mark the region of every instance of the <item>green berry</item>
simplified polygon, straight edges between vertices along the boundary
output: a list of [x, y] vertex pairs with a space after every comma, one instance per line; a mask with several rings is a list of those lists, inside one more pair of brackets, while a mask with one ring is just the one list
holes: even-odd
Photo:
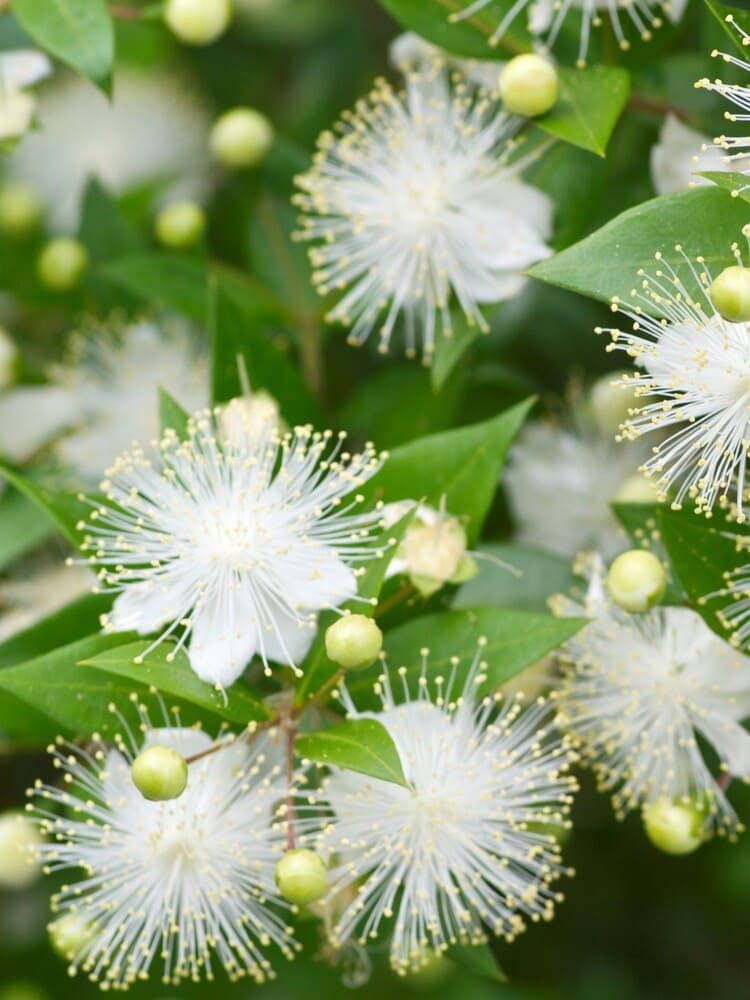
[[41, 871], [41, 863], [35, 849], [43, 842], [36, 825], [29, 820], [22, 812], [11, 811], [0, 814], [0, 888], [10, 890], [27, 888], [37, 879]]
[[[613, 437], [618, 431], [623, 422], [627, 420], [630, 410], [637, 406], [638, 402], [633, 389], [630, 385], [626, 386], [619, 382], [625, 372], [614, 372], [600, 378], [592, 385], [589, 395], [589, 408], [591, 416], [597, 428], [604, 436]], [[621, 384], [612, 384], [616, 382]]]
[[635, 613], [645, 612], [659, 602], [666, 589], [666, 576], [663, 564], [655, 555], [645, 550], [634, 549], [619, 555], [611, 564], [607, 579], [607, 584], [610, 596], [615, 603], [628, 612]]
[[706, 840], [705, 825], [705, 813], [693, 804], [685, 804], [662, 799], [647, 805], [643, 808], [643, 818], [645, 831], [651, 842], [658, 848], [668, 854], [681, 855], [692, 853]]
[[166, 206], [158, 213], [155, 223], [155, 229], [158, 240], [165, 246], [174, 249], [187, 249], [195, 245], [201, 237], [205, 229], [205, 215], [200, 206], [192, 202], [182, 201], [172, 203]]
[[6, 184], [0, 190], [0, 231], [15, 237], [23, 237], [35, 229], [41, 218], [42, 208], [39, 198], [34, 188], [24, 182], [19, 181]]
[[381, 630], [373, 620], [361, 614], [349, 614], [343, 616], [326, 630], [325, 644], [328, 657], [335, 663], [347, 669], [359, 669], [367, 666], [375, 660], [381, 651], [383, 638]]
[[180, 41], [193, 45], [207, 45], [219, 38], [226, 30], [231, 20], [232, 11], [231, 0], [167, 0], [165, 15], [166, 24]]
[[307, 849], [293, 849], [287, 851], [278, 863], [275, 874], [275, 880], [280, 893], [290, 903], [301, 905], [313, 903], [325, 895], [327, 888], [327, 873], [326, 866], [322, 859], [312, 851]]
[[537, 54], [523, 54], [510, 59], [501, 72], [499, 82], [500, 93], [507, 111], [527, 117], [536, 117], [549, 111], [557, 102], [559, 91], [559, 82], [556, 68], [550, 61]]
[[43, 249], [37, 261], [37, 270], [40, 281], [49, 289], [56, 292], [69, 292], [78, 287], [88, 265], [88, 254], [84, 246], [76, 240], [71, 238], [62, 237], [51, 240]]
[[235, 169], [255, 166], [265, 158], [273, 142], [273, 129], [267, 117], [257, 110], [247, 107], [237, 107], [222, 114], [213, 125], [210, 136], [210, 145], [211, 151], [216, 160], [228, 168]]
[[148, 748], [139, 754], [132, 763], [131, 773], [133, 782], [144, 797], [152, 801], [163, 801], [175, 799], [181, 795], [186, 787], [188, 779], [188, 767], [184, 758], [176, 750], [164, 746], [156, 745]]
[[709, 289], [709, 296], [718, 313], [725, 319], [731, 322], [750, 322], [750, 270], [739, 266], [730, 266], [721, 272], [711, 285]]

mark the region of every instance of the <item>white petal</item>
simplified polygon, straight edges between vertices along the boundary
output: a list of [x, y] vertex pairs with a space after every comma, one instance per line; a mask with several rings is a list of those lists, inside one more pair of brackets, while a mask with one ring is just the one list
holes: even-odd
[[24, 134], [30, 126], [35, 106], [35, 101], [31, 96], [19, 91], [10, 91], [0, 94], [0, 140], [4, 140], [16, 138]]
[[170, 622], [183, 615], [172, 601], [172, 593], [156, 585], [134, 584], [119, 594], [114, 603], [109, 619], [112, 626], [118, 631], [134, 630], [143, 636], [162, 629]]
[[0, 54], [0, 88], [11, 92], [31, 85], [48, 76], [52, 71], [52, 64], [45, 54], [39, 51], [31, 49], [20, 49]]
[[695, 725], [707, 740], [712, 744], [732, 775], [739, 777], [750, 777], [750, 735], [741, 724], [715, 715], [697, 716]]
[[315, 635], [315, 628], [305, 620], [300, 621], [282, 612], [274, 613], [273, 619], [274, 629], [264, 629], [261, 635], [262, 651], [267, 659], [275, 662], [298, 666], [309, 650]]
[[225, 592], [220, 595], [221, 601], [209, 601], [202, 607], [193, 612], [189, 654], [191, 666], [202, 680], [225, 687], [229, 686], [241, 675], [250, 659], [259, 648], [257, 623], [252, 601], [247, 591], [243, 589]]

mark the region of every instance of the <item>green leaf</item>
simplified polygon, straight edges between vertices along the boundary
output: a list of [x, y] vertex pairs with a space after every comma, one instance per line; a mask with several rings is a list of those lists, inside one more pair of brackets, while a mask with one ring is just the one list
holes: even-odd
[[418, 439], [393, 450], [380, 471], [361, 491], [365, 496], [389, 502], [405, 499], [424, 499], [433, 506], [438, 506], [442, 497], [446, 496], [446, 510], [454, 516], [463, 516], [468, 519], [467, 532], [470, 544], [475, 544], [495, 493], [507, 451], [535, 400], [529, 399], [507, 410], [490, 420]]
[[[92, 178], [87, 185], [83, 200], [78, 237], [88, 251], [90, 259], [100, 265], [104, 262], [141, 250], [143, 243], [140, 233], [123, 215], [115, 199], [96, 178]], [[103, 278], [98, 269], [89, 269], [85, 277], [86, 287], [96, 299], [103, 312], [120, 307], [129, 307], [133, 301], [133, 296], [113, 287], [112, 283]]]
[[699, 175], [709, 180], [718, 187], [730, 193], [733, 198], [740, 198], [747, 202], [750, 201], [750, 182], [747, 175], [738, 172], [724, 171], [707, 171], [699, 173]]
[[[168, 643], [163, 643], [149, 653], [144, 655], [151, 642], [142, 640], [128, 645], [120, 645], [79, 661], [83, 665], [118, 677], [127, 678], [139, 685], [153, 685], [160, 691], [209, 710], [215, 715], [231, 722], [245, 724], [251, 721], [261, 721], [269, 718], [269, 713], [261, 701], [256, 698], [241, 680], [225, 692], [199, 679], [190, 666], [187, 654], [182, 650], [177, 651], [172, 662], [167, 658], [174, 652]], [[135, 661], [143, 656], [141, 663]]]
[[[498, 52], [490, 46], [489, 41], [508, 9], [508, 0], [492, 0], [484, 7], [471, 16], [456, 22], [451, 22], [450, 17], [465, 10], [470, 4], [470, 0], [380, 0], [381, 5], [403, 26], [415, 32], [440, 47], [456, 55], [485, 59], [501, 58], [506, 52]], [[515, 22], [504, 35], [500, 44], [505, 51], [520, 52], [530, 47], [530, 38], [521, 26]]]
[[268, 193], [263, 193], [258, 200], [250, 220], [248, 240], [251, 271], [269, 288], [298, 312], [319, 313], [320, 300], [311, 282], [311, 270], [306, 249], [302, 243], [293, 239], [293, 234], [297, 226], [297, 214], [288, 202]]
[[587, 69], [576, 69], [558, 68], [560, 84], [560, 95], [556, 105], [549, 113], [533, 120], [535, 125], [547, 133], [574, 145], [603, 157], [610, 137], [627, 101], [630, 91], [630, 79], [627, 71], [619, 67], [595, 66]]
[[707, 7], [719, 22], [730, 38], [743, 59], [747, 59], [747, 49], [743, 46], [741, 34], [732, 27], [726, 18], [731, 17], [746, 32], [750, 33], [750, 11], [721, 3], [716, 0], [705, 0]]
[[431, 383], [435, 392], [439, 392], [447, 381], [456, 366], [472, 344], [482, 333], [477, 324], [470, 324], [461, 313], [452, 317], [452, 335], [438, 338], [435, 351], [430, 368]]
[[91, 80], [107, 94], [111, 93], [111, 77], [114, 55], [114, 33], [112, 21], [105, 0], [13, 0], [13, 12], [23, 28], [31, 35], [40, 46]]
[[53, 533], [54, 527], [49, 518], [37, 505], [21, 492], [9, 489], [0, 501], [0, 570], [4, 569], [19, 557], [38, 545]]
[[638, 269], [656, 270], [654, 255], [659, 250], [689, 289], [697, 289], [690, 267], [675, 247], [682, 244], [689, 256], [701, 255], [710, 269], [716, 271], [735, 262], [731, 250], [731, 243], [738, 239], [748, 216], [743, 202], [716, 188], [702, 187], [693, 190], [651, 200], [626, 211], [588, 237], [556, 255], [534, 266], [529, 273], [539, 280], [608, 302], [615, 296], [627, 299], [638, 280]]
[[496, 957], [489, 946], [485, 944], [476, 946], [466, 945], [453, 945], [446, 953], [446, 957], [476, 977], [502, 983], [508, 983], [508, 978], [500, 966]]
[[[480, 546], [480, 554], [485, 553], [492, 558], [488, 560], [475, 557], [479, 571], [477, 575], [459, 588], [452, 602], [453, 608], [468, 608], [480, 606], [493, 606], [528, 611], [543, 612], [547, 610], [547, 599], [554, 594], [568, 592], [576, 582], [570, 559], [517, 544], [488, 544]], [[490, 560], [499, 560], [513, 567], [521, 573], [520, 577]]]
[[110, 608], [112, 599], [110, 595], [83, 595], [54, 613], [26, 629], [15, 634], [0, 644], [0, 668], [23, 662], [42, 655], [64, 645], [68, 645], [95, 632], [99, 625], [100, 615]]
[[187, 430], [189, 415], [173, 397], [160, 386], [158, 391], [159, 401], [159, 407], [160, 427], [162, 435], [169, 429], [173, 430], [181, 440], [187, 436]]
[[391, 737], [383, 725], [372, 719], [356, 719], [311, 735], [299, 736], [296, 741], [296, 750], [302, 757], [323, 764], [336, 766], [407, 787], [399, 754]]
[[32, 502], [63, 534], [77, 548], [81, 540], [77, 524], [88, 516], [90, 508], [75, 495], [64, 492], [54, 492], [28, 478], [18, 470], [4, 463], [0, 463], [0, 472], [15, 488]]

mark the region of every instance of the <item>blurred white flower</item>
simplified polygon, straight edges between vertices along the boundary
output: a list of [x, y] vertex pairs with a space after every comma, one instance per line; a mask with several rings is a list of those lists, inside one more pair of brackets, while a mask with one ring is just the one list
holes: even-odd
[[210, 162], [208, 141], [211, 119], [196, 97], [173, 75], [143, 74], [130, 70], [117, 74], [113, 103], [87, 81], [72, 75], [40, 94], [38, 114], [43, 127], [29, 137], [8, 160], [10, 173], [33, 185], [43, 200], [54, 227], [68, 231], [76, 227], [83, 190], [92, 176], [117, 193], [160, 181], [164, 195], [170, 199], [202, 200], [210, 183]]
[[[386, 728], [398, 752], [408, 787], [333, 767], [321, 790], [301, 806], [301, 828], [314, 841], [317, 852], [333, 859], [328, 882], [333, 903], [338, 893], [354, 887], [356, 895], [338, 918], [331, 934], [334, 945], [343, 946], [354, 936], [363, 945], [376, 935], [382, 923], [394, 917], [390, 951], [392, 966], [401, 973], [417, 969], [456, 942], [475, 945], [486, 940], [487, 931], [511, 940], [525, 928], [525, 919], [550, 919], [561, 896], [551, 886], [564, 873], [556, 834], [569, 827], [568, 813], [577, 782], [568, 772], [573, 756], [567, 740], [552, 727], [547, 704], [541, 698], [525, 711], [516, 699], [477, 694], [485, 679], [481, 648], [469, 670], [454, 657], [444, 679], [426, 680], [426, 652], [416, 690], [411, 689], [403, 666], [393, 684], [386, 670], [375, 687], [383, 705], [380, 712], [358, 712], [346, 689], [341, 695], [350, 717], [374, 719]], [[326, 820], [315, 813], [325, 803], [333, 814]]]
[[451, 332], [451, 297], [470, 323], [488, 328], [479, 304], [495, 303], [517, 294], [525, 282], [523, 270], [551, 253], [546, 243], [551, 231], [552, 204], [545, 194], [519, 180], [520, 160], [511, 165], [517, 120], [504, 114], [484, 91], [435, 65], [407, 75], [405, 92], [396, 92], [383, 80], [331, 131], [321, 135], [312, 170], [297, 180], [302, 192], [294, 201], [303, 209], [300, 238], [316, 242], [310, 254], [319, 293], [339, 295], [328, 317], [351, 328], [349, 342], [361, 345], [379, 325], [380, 350], [387, 351], [396, 321], [402, 319], [408, 355], [415, 355], [420, 341], [426, 362], [431, 358], [440, 330], [445, 337]]
[[458, 57], [434, 45], [413, 32], [405, 32], [395, 38], [389, 48], [390, 63], [397, 69], [404, 73], [419, 71], [439, 63], [451, 70], [459, 71], [467, 80], [491, 94], [497, 92], [500, 72], [505, 62], [492, 59], [484, 60]]
[[560, 723], [581, 742], [584, 756], [596, 770], [602, 790], [613, 790], [617, 815], [664, 800], [704, 807], [708, 825], [734, 834], [741, 828], [720, 784], [713, 778], [696, 737], [706, 740], [717, 753], [722, 769], [738, 777], [750, 778], [750, 736], [739, 722], [750, 715], [750, 660], [716, 637], [694, 611], [684, 608], [658, 608], [644, 614], [631, 615], [614, 605], [607, 597], [603, 565], [594, 557], [585, 568], [591, 579], [582, 603], [560, 596], [553, 600], [553, 610], [561, 616], [585, 616], [594, 620], [563, 646], [564, 678], [557, 692]]
[[[704, 78], [695, 83], [697, 87], [716, 92], [739, 110], [737, 111], [725, 111], [724, 118], [734, 125], [739, 124], [744, 126], [750, 123], [750, 85], [726, 84], [719, 79], [711, 80]], [[750, 155], [750, 135], [739, 136], [722, 134], [714, 139], [714, 143], [725, 152], [724, 161], [725, 169], [736, 170], [746, 173], [750, 170], [748, 159]], [[725, 62], [733, 65], [750, 74], [750, 61], [744, 60], [731, 53], [714, 50], [711, 55], [721, 58]], [[743, 29], [730, 13], [724, 20], [737, 32], [743, 45], [750, 45], [750, 34]]]
[[129, 740], [118, 739], [116, 749], [85, 749], [59, 741], [52, 749], [53, 761], [65, 780], [61, 787], [37, 781], [29, 809], [51, 841], [37, 849], [49, 872], [66, 872], [65, 884], [53, 898], [53, 911], [82, 919], [86, 932], [71, 938], [70, 972], [81, 970], [104, 987], [123, 989], [148, 975], [153, 962], [163, 959], [162, 981], [175, 985], [187, 979], [213, 978], [215, 964], [222, 965], [231, 981], [248, 976], [261, 983], [273, 972], [266, 953], [274, 946], [290, 959], [296, 947], [287, 924], [286, 907], [274, 887], [274, 868], [285, 846], [274, 808], [287, 791], [281, 743], [261, 734], [251, 741], [225, 739], [223, 748], [190, 763], [187, 789], [176, 799], [158, 802], [145, 799], [131, 780], [131, 763], [140, 751], [155, 745], [172, 748], [186, 758], [207, 753], [215, 744], [207, 734], [171, 723], [165, 712], [165, 728], [153, 728], [142, 705], [137, 743], [124, 720], [121, 725]]
[[652, 147], [650, 159], [652, 182], [658, 195], [667, 195], [687, 190], [691, 187], [711, 184], [709, 180], [698, 175], [704, 171], [717, 171], [726, 169], [725, 154], [705, 136], [684, 124], [674, 115], [668, 114], [665, 118], [659, 133], [659, 141]]
[[159, 436], [158, 389], [163, 388], [188, 410], [196, 410], [208, 403], [208, 363], [190, 329], [181, 322], [143, 320], [123, 329], [101, 329], [73, 338], [68, 361], [49, 370], [50, 384], [20, 386], [0, 396], [0, 450], [14, 461], [22, 461], [54, 439], [53, 454], [79, 485], [95, 485], [116, 454], [136, 439], [148, 443]]
[[357, 573], [350, 563], [376, 554], [369, 536], [381, 517], [378, 512], [351, 513], [361, 498], [349, 497], [378, 470], [381, 461], [369, 444], [360, 455], [343, 452], [343, 434], [331, 445], [332, 432], [316, 433], [304, 426], [281, 438], [270, 422], [260, 436], [256, 425], [235, 420], [232, 438], [224, 437], [215, 417], [206, 411], [191, 418], [183, 441], [172, 431], [162, 438], [159, 459], [151, 461], [137, 445], [117, 459], [101, 486], [108, 502], [96, 502], [83, 548], [99, 571], [103, 591], [119, 592], [111, 613], [102, 620], [107, 631], [161, 632], [153, 646], [182, 628], [178, 649], [189, 640], [190, 664], [201, 679], [223, 686], [233, 683], [256, 652], [270, 673], [269, 660], [297, 667], [313, 640], [318, 611], [337, 608], [357, 594]]
[[30, 128], [36, 106], [35, 97], [28, 93], [27, 89], [52, 73], [52, 66], [49, 60], [42, 52], [31, 49], [20, 49], [0, 53], [0, 142], [15, 139], [24, 134]]
[[13, 635], [30, 627], [59, 610], [69, 603], [91, 591], [95, 578], [86, 566], [67, 567], [62, 563], [36, 567], [26, 562], [21, 562], [10, 575], [0, 581], [0, 641], [4, 641]]

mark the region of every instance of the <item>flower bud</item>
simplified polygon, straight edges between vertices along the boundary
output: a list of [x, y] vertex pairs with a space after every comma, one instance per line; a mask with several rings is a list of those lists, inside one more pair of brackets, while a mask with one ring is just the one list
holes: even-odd
[[666, 574], [661, 561], [653, 554], [645, 550], [634, 549], [619, 555], [611, 564], [607, 579], [608, 590], [613, 601], [626, 611], [633, 613], [644, 612], [659, 602], [666, 589]]
[[658, 848], [668, 854], [681, 855], [692, 853], [707, 839], [705, 829], [705, 813], [694, 804], [687, 804], [660, 799], [655, 802], [646, 805], [643, 810], [644, 829], [651, 842]]
[[278, 863], [275, 872], [275, 880], [280, 893], [290, 903], [301, 905], [313, 903], [325, 895], [327, 888], [327, 873], [326, 866], [322, 859], [312, 851], [307, 849], [293, 849], [286, 852]]
[[500, 93], [507, 111], [527, 117], [534, 117], [544, 114], [554, 106], [558, 100], [559, 84], [557, 70], [551, 62], [538, 54], [522, 54], [511, 59], [501, 71], [499, 82]]
[[222, 35], [230, 23], [232, 11], [230, 0], [167, 0], [165, 19], [167, 24], [176, 37], [187, 44], [196, 45], [205, 45], [214, 41]]
[[178, 798], [186, 788], [188, 777], [188, 767], [184, 758], [174, 749], [159, 745], [154, 745], [141, 752], [132, 763], [131, 774], [134, 784], [145, 798], [152, 801], [164, 801]]
[[735, 265], [725, 268], [713, 282], [709, 289], [709, 296], [718, 313], [725, 319], [731, 322], [750, 322], [750, 269]]
[[56, 292], [68, 292], [74, 290], [79, 284], [88, 265], [88, 254], [84, 246], [76, 240], [71, 238], [62, 237], [51, 240], [43, 249], [37, 261], [37, 270], [40, 281], [49, 289]]
[[467, 539], [465, 530], [457, 518], [440, 515], [430, 522], [418, 521], [407, 530], [405, 538], [397, 553], [397, 558], [405, 563], [405, 569], [415, 587], [425, 596], [430, 596], [447, 582], [462, 582], [474, 575], [476, 568], [473, 560], [467, 563], [466, 558]]
[[41, 202], [34, 188], [29, 184], [20, 181], [6, 184], [0, 189], [0, 231], [10, 236], [19, 237], [25, 236], [34, 230], [40, 221], [42, 210]]
[[622, 378], [624, 372], [614, 372], [601, 377], [592, 385], [589, 396], [589, 407], [591, 418], [600, 432], [607, 437], [613, 437], [618, 431], [621, 425], [629, 417], [629, 411], [639, 404], [632, 387], [613, 383]]
[[205, 216], [201, 207], [193, 202], [182, 201], [171, 203], [160, 210], [155, 221], [155, 231], [158, 239], [163, 245], [172, 249], [187, 249], [193, 246], [201, 237], [205, 228]]
[[265, 158], [273, 142], [273, 130], [269, 119], [257, 110], [247, 107], [237, 107], [222, 114], [213, 125], [210, 136], [210, 145], [211, 151], [216, 160], [226, 167], [235, 169], [255, 166]]
[[259, 390], [233, 399], [217, 408], [217, 417], [222, 439], [237, 447], [242, 447], [251, 442], [260, 442], [269, 424], [274, 433], [284, 432], [286, 427], [281, 417], [278, 403], [266, 390]]
[[647, 503], [654, 504], [659, 502], [659, 493], [652, 481], [642, 474], [633, 474], [623, 481], [613, 499], [616, 503]]
[[93, 936], [93, 929], [80, 913], [69, 911], [49, 924], [47, 928], [52, 948], [61, 958], [69, 961], [82, 952]]
[[16, 344], [4, 328], [0, 326], [0, 390], [6, 389], [15, 383], [19, 375], [21, 364], [21, 357]]
[[346, 614], [327, 629], [325, 635], [326, 652], [330, 660], [346, 669], [361, 669], [372, 663], [381, 652], [383, 635], [380, 629], [372, 619], [360, 614]]
[[0, 814], [0, 889], [23, 889], [31, 885], [39, 876], [42, 866], [41, 861], [34, 849], [44, 841], [36, 826], [20, 812], [12, 811]]

